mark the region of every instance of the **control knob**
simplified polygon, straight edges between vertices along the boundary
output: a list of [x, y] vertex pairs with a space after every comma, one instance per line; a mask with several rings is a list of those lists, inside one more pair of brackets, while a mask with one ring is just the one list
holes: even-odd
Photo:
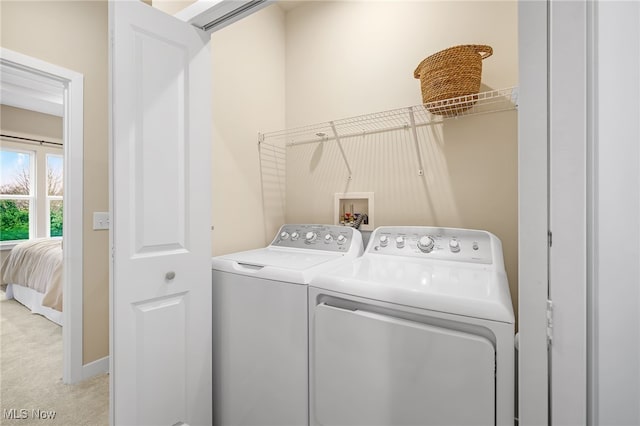
[[305, 241], [306, 243], [310, 243], [315, 241], [317, 237], [317, 234], [314, 232], [310, 231], [305, 234]]
[[291, 235], [291, 240], [294, 241], [298, 240], [299, 238], [299, 233], [297, 232], [293, 232]]
[[429, 253], [434, 249], [435, 243], [434, 239], [432, 237], [428, 236], [422, 236], [419, 240], [417, 244], [417, 246], [421, 251], [425, 253]]
[[337, 243], [340, 245], [344, 244], [347, 240], [347, 238], [343, 235], [339, 235], [337, 238]]
[[451, 251], [451, 252], [456, 253], [460, 252], [460, 245], [457, 239], [451, 239], [449, 243], [449, 247]]
[[389, 241], [387, 236], [386, 235], [382, 235], [379, 239], [380, 246], [385, 247], [387, 246]]
[[333, 236], [332, 238], [331, 234], [326, 234], [324, 238], [324, 242], [327, 243], [327, 244], [332, 242], [333, 240]]
[[282, 240], [287, 240], [289, 237], [290, 236], [288, 232], [284, 231], [282, 233], [281, 231], [280, 238]]
[[396, 238], [396, 247], [399, 248], [403, 248], [405, 245], [405, 237], [401, 236], [400, 236]]

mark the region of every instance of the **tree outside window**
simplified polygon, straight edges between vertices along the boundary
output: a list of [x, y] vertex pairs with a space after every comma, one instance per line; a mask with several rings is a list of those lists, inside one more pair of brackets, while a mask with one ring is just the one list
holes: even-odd
[[0, 241], [24, 240], [29, 238], [33, 233], [32, 225], [33, 221], [32, 215], [34, 202], [33, 178], [34, 170], [34, 152], [1, 149], [0, 154]]

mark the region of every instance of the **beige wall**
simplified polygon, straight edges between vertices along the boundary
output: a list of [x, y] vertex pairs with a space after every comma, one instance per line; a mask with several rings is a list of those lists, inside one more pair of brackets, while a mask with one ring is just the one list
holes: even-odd
[[[410, 132], [402, 130], [378, 135], [342, 140], [353, 174], [351, 182], [336, 143], [302, 145], [287, 149], [286, 184], [286, 222], [333, 222], [334, 192], [375, 192], [375, 225], [430, 225], [485, 229], [497, 235], [502, 242], [514, 306], [517, 307], [517, 113], [513, 111], [447, 121], [444, 125], [421, 128], [418, 133], [425, 177], [418, 176], [417, 156]], [[515, 1], [491, 2], [355, 2], [309, 2], [289, 11], [286, 22], [286, 125], [292, 127], [413, 105], [421, 103], [419, 81], [414, 79], [413, 72], [422, 59], [442, 49], [459, 44], [487, 44], [493, 47], [494, 55], [483, 62], [483, 90], [503, 88], [517, 85], [517, 5]]]
[[4, 133], [6, 132], [12, 135], [22, 134], [26, 134], [35, 139], [41, 138], [50, 141], [62, 143], [63, 129], [63, 125], [61, 117], [13, 107], [5, 105], [0, 105], [0, 127]]
[[213, 147], [212, 151], [213, 209], [213, 254], [217, 255], [264, 246], [266, 242], [265, 229], [261, 195], [260, 168], [258, 153], [258, 132], [284, 128], [285, 50], [284, 12], [276, 5], [266, 8], [213, 34], [211, 43], [213, 63]]
[[109, 355], [108, 341], [108, 233], [92, 231], [92, 211], [108, 211], [108, 47], [107, 40], [108, 14], [106, 1], [2, 1], [0, 3], [1, 25], [0, 42], [1, 46], [83, 74], [84, 78], [84, 232], [83, 295], [84, 300], [83, 313], [83, 360], [85, 364]]
[[487, 44], [493, 47], [494, 55], [483, 62], [482, 83], [496, 89], [517, 85], [517, 1], [368, 1], [308, 1], [287, 13], [286, 85], [287, 126], [292, 127], [417, 104], [421, 102], [419, 83], [413, 76], [414, 70], [422, 59], [445, 48], [460, 44]]

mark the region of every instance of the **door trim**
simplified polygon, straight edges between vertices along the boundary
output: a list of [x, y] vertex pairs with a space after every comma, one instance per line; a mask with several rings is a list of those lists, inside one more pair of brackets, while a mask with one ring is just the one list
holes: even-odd
[[519, 76], [520, 86], [518, 124], [518, 194], [519, 216], [518, 220], [519, 310], [518, 392], [517, 413], [520, 424], [548, 424], [549, 406], [548, 354], [547, 347], [548, 249], [548, 172], [549, 133], [548, 83], [548, 1], [528, 1], [520, 0], [518, 4], [519, 58]]
[[590, 94], [587, 89], [588, 57], [587, 0], [569, 1], [550, 2], [549, 82], [550, 86], [549, 105], [549, 128], [550, 140], [549, 161], [550, 226], [553, 236], [549, 259], [549, 296], [553, 304], [552, 319], [552, 342], [549, 348], [549, 378], [550, 424], [587, 424], [587, 267], [587, 194], [588, 190], [587, 175], [587, 130], [589, 123], [587, 113]]
[[65, 244], [63, 244], [63, 292], [64, 296], [63, 323], [63, 382], [68, 384], [78, 382], [86, 378], [83, 371], [83, 198], [83, 74], [75, 72], [5, 48], [0, 48], [0, 57], [4, 64], [38, 76], [64, 83], [63, 128], [64, 175], [63, 233]]

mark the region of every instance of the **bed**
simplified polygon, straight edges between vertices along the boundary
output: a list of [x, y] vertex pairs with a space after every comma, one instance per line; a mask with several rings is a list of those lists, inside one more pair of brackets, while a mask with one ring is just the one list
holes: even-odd
[[33, 313], [40, 314], [62, 326], [62, 307], [63, 303], [62, 284], [62, 239], [34, 239], [17, 244], [11, 251], [7, 258], [2, 262], [1, 273], [1, 285], [7, 285], [6, 292], [7, 299], [15, 299], [30, 309]]

